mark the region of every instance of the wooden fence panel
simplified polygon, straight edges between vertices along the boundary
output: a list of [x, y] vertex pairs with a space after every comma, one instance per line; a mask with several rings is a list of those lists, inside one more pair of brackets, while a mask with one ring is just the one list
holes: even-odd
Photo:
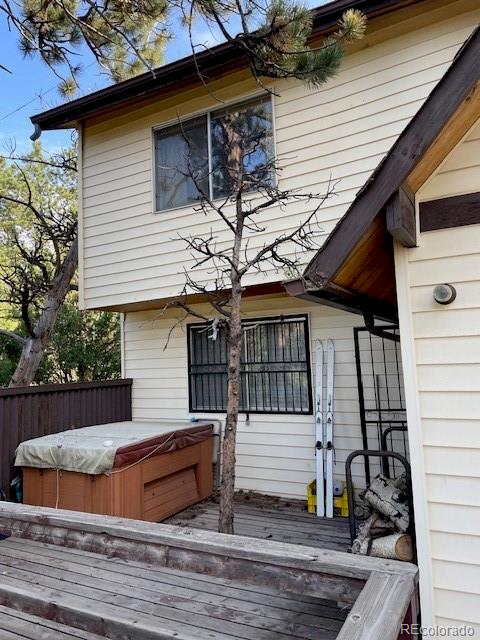
[[0, 488], [8, 498], [10, 491], [10, 483], [14, 475], [14, 464], [15, 450], [20, 442], [45, 435], [71, 429], [99, 424], [131, 420], [131, 395], [132, 381], [128, 379], [107, 381], [36, 386], [8, 389], [0, 389]]

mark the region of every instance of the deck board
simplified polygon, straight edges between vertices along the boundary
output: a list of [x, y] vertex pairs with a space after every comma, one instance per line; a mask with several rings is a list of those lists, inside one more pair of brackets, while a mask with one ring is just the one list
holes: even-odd
[[152, 590], [156, 593], [164, 593], [214, 605], [224, 603], [228, 597], [229, 607], [243, 611], [267, 615], [266, 604], [269, 616], [282, 618], [284, 609], [297, 613], [313, 614], [312, 622], [319, 613], [326, 618], [343, 619], [345, 615], [331, 604], [316, 598], [294, 594], [284, 594], [275, 590], [245, 584], [234, 586], [228, 581], [221, 578], [185, 572], [180, 573], [165, 567], [148, 565], [131, 561], [125, 562], [113, 558], [107, 559], [99, 554], [91, 553], [87, 555], [79, 550], [56, 547], [43, 543], [10, 538], [7, 545], [9, 558], [35, 559], [38, 564], [72, 570], [71, 558], [74, 558], [74, 573], [88, 576], [93, 575], [114, 581], [136, 589], [140, 588]]
[[0, 638], [3, 640], [75, 640], [102, 640], [101, 636], [88, 633], [77, 628], [68, 627], [64, 625], [3, 606], [0, 606]]
[[[63, 612], [58, 621], [71, 624], [77, 620], [86, 633], [104, 633], [104, 619], [109, 633], [100, 637], [129, 638], [122, 626], [135, 629], [133, 637], [143, 639], [166, 637], [190, 638], [198, 640], [300, 640], [335, 640], [347, 614], [332, 602], [282, 591], [281, 586], [269, 588], [138, 562], [129, 562], [75, 549], [11, 537], [0, 542], [0, 602], [42, 616], [51, 611], [51, 603], [56, 602], [55, 611]], [[10, 632], [11, 616], [4, 614], [6, 638]], [[57, 635], [45, 636], [57, 640], [70, 640], [70, 636]], [[95, 640], [94, 635], [72, 636]]]
[[[267, 503], [260, 504], [253, 501], [235, 504], [235, 533], [244, 536], [272, 540], [306, 546], [323, 548], [338, 551], [347, 551], [350, 544], [348, 521], [345, 517], [332, 519], [320, 518], [301, 510], [298, 505], [278, 505], [269, 507]], [[216, 531], [218, 526], [218, 505], [212, 501], [207, 501], [193, 506], [166, 520], [167, 523], [183, 527]]]

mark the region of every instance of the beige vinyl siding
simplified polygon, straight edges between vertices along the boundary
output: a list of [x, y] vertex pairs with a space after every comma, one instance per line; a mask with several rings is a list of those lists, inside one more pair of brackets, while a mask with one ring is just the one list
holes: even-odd
[[[405, 22], [405, 34], [368, 47], [347, 57], [339, 75], [322, 88], [314, 91], [295, 81], [277, 82], [274, 103], [276, 150], [283, 168], [280, 187], [310, 193], [324, 193], [331, 177], [335, 193], [322, 207], [317, 220], [324, 239], [343, 214], [357, 192], [446, 70], [456, 52], [480, 18], [480, 10], [465, 12], [466, 0], [459, 0], [453, 7], [454, 18], [435, 22], [437, 14], [432, 14], [432, 25], [415, 30], [415, 21]], [[82, 188], [83, 210], [81, 260], [83, 268], [82, 291], [85, 306], [89, 308], [145, 301], [177, 295], [184, 283], [183, 268], [192, 264], [180, 235], [213, 231], [218, 234], [220, 243], [229, 241], [227, 233], [216, 218], [195, 214], [187, 207], [153, 214], [152, 127], [217, 105], [220, 100], [232, 100], [259, 90], [251, 79], [245, 79], [245, 71], [229, 76], [227, 88], [215, 85], [212, 96], [195, 89], [153, 105], [141, 106], [132, 113], [113, 116], [105, 123], [86, 124], [83, 137], [83, 167]], [[282, 212], [274, 208], [264, 212], [265, 234], [256, 234], [250, 245], [252, 250], [276, 234], [294, 228], [306, 214], [306, 204], [292, 203]], [[248, 284], [282, 279], [284, 274], [271, 271], [266, 274], [249, 276]], [[207, 272], [199, 272], [198, 277], [208, 279]]]
[[[429, 522], [429, 532], [435, 612], [439, 624], [471, 623], [480, 634], [480, 458], [480, 224], [420, 233], [418, 248], [408, 250], [408, 273], [417, 376]], [[443, 165], [417, 195], [418, 202], [427, 200], [480, 191], [480, 123], [452, 153]], [[442, 307], [434, 302], [432, 295], [434, 286], [444, 281], [453, 284], [457, 290], [457, 298], [450, 306]]]
[[[175, 322], [173, 318], [160, 316], [158, 311], [126, 313], [124, 332], [125, 376], [134, 378], [133, 393], [133, 418], [137, 420], [153, 420], [161, 418], [186, 419], [189, 415], [187, 365], [187, 344], [185, 326], [177, 327], [171, 336], [168, 347], [164, 350], [168, 332]], [[314, 436], [314, 416], [308, 415], [252, 414], [248, 425], [242, 413], [239, 426], [237, 457], [237, 487], [292, 498], [305, 498], [306, 484], [315, 477]], [[286, 297], [258, 297], [244, 303], [244, 318], [308, 313], [313, 381], [315, 368], [315, 340], [333, 338], [336, 350], [335, 385], [335, 470], [337, 478], [344, 479], [344, 463], [347, 456], [354, 449], [362, 448], [352, 327], [363, 324], [360, 317]], [[357, 487], [363, 484], [363, 468], [357, 465], [354, 470]], [[197, 418], [208, 414], [195, 413]], [[213, 416], [222, 419], [222, 414]]]

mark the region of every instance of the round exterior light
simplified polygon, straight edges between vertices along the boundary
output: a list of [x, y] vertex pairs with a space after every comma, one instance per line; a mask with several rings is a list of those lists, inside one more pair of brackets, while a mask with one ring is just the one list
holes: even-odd
[[447, 305], [451, 303], [455, 300], [456, 296], [456, 290], [454, 286], [449, 284], [440, 284], [435, 287], [433, 293], [434, 299], [438, 304]]

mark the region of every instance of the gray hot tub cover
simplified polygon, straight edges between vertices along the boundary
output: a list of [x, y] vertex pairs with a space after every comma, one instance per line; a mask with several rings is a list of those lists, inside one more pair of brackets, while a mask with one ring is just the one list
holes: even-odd
[[70, 430], [26, 441], [19, 445], [16, 452], [15, 466], [56, 469], [94, 474], [110, 473], [113, 468], [135, 463], [141, 459], [162, 453], [167, 453], [201, 441], [212, 435], [213, 430], [211, 424], [205, 423], [143, 422], [119, 422]]

